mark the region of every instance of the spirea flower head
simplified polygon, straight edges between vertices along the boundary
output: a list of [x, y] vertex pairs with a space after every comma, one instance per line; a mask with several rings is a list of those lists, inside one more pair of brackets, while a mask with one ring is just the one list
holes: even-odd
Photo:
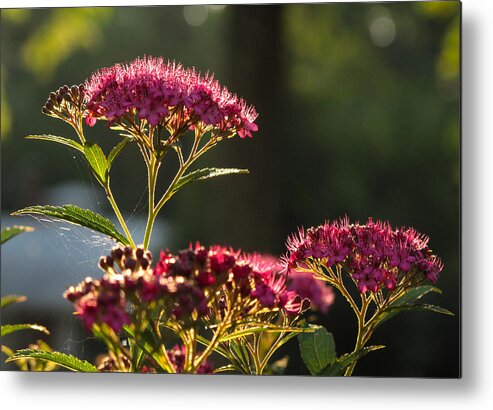
[[222, 137], [228, 137], [237, 134], [241, 137], [252, 137], [251, 133], [257, 131], [258, 127], [254, 122], [257, 116], [255, 109], [247, 105], [244, 100], [231, 93], [217, 82], [211, 74], [202, 75], [193, 68], [185, 68], [179, 64], [151, 56], [137, 59], [128, 64], [116, 64], [108, 68], [104, 68], [94, 73], [86, 82], [87, 112], [86, 122], [90, 125], [94, 125], [96, 119], [106, 119], [111, 123], [135, 119], [146, 120], [150, 125], [166, 127], [173, 133], [197, 126], [206, 127], [210, 126], [218, 130]]
[[[229, 248], [218, 246], [205, 247], [198, 244], [174, 254], [168, 251], [162, 251], [159, 259], [154, 268], [151, 267], [152, 257], [151, 253], [143, 248], [115, 247], [108, 256], [101, 258], [99, 266], [105, 273], [100, 280], [88, 278], [78, 285], [70, 287], [64, 294], [65, 298], [74, 303], [76, 313], [83, 321], [87, 330], [91, 330], [93, 325], [105, 323], [117, 333], [123, 325], [131, 323], [132, 313], [127, 305], [132, 304], [142, 309], [151, 311], [158, 306], [166, 311], [169, 319], [178, 322], [183, 329], [200, 320], [221, 317], [227, 307], [232, 313], [231, 320], [237, 320], [270, 311], [282, 311], [288, 314], [299, 314], [302, 309], [302, 298], [295, 290], [287, 288], [286, 273], [282, 272], [282, 267], [276, 259], [255, 254], [244, 254]], [[229, 301], [230, 306], [224, 306], [225, 300]]]
[[[277, 259], [256, 254], [245, 254], [227, 247], [213, 246], [206, 248], [198, 243], [190, 248], [174, 255], [169, 252], [162, 252], [161, 257], [154, 270], [155, 274], [173, 277], [182, 276], [194, 281], [199, 289], [203, 289], [208, 294], [222, 295], [226, 292], [232, 292], [240, 304], [251, 308], [250, 312], [255, 311], [255, 306], [259, 304], [258, 308], [281, 309], [289, 313], [299, 313], [301, 309], [301, 299], [296, 292], [290, 291], [286, 288], [286, 275], [281, 272], [282, 268]], [[215, 299], [209, 298], [212, 306], [220, 310], [221, 296]], [[231, 299], [231, 295], [227, 297]]]
[[404, 228], [394, 229], [386, 222], [374, 221], [370, 218], [364, 226], [358, 223], [350, 224], [347, 217], [338, 221], [329, 221], [318, 227], [306, 230], [300, 229], [298, 233], [290, 237], [287, 242], [288, 253], [285, 259], [285, 265], [288, 270], [303, 265], [305, 261], [314, 260], [321, 261], [327, 267], [336, 267], [347, 270], [356, 283], [360, 292], [376, 292], [380, 289], [393, 289], [400, 283], [415, 284], [426, 279], [434, 283], [438, 280], [438, 276], [443, 267], [441, 260], [428, 247], [428, 237], [419, 233], [412, 228]]

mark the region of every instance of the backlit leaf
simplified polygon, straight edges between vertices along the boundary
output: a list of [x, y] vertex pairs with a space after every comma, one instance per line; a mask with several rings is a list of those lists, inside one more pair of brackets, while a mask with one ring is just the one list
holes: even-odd
[[27, 139], [38, 140], [54, 142], [60, 144], [64, 145], [77, 150], [83, 153], [84, 153], [84, 147], [79, 143], [73, 140], [58, 136], [52, 135], [45, 134], [41, 135], [30, 135], [25, 138]]
[[17, 216], [22, 215], [39, 214], [59, 219], [67, 222], [85, 227], [108, 236], [125, 245], [129, 244], [127, 238], [120, 233], [119, 233], [113, 223], [108, 219], [90, 210], [81, 208], [77, 206], [68, 204], [70, 205], [56, 206], [52, 206], [48, 205], [44, 206], [33, 206], [25, 208], [15, 212], [12, 214]]
[[327, 331], [324, 327], [311, 325], [312, 328], [315, 328], [315, 331], [311, 333], [303, 333], [298, 336], [299, 343], [302, 359], [312, 375], [317, 375], [325, 368], [335, 362], [336, 358], [335, 342], [332, 334]]
[[23, 349], [17, 351], [5, 361], [8, 362], [29, 358], [33, 359], [44, 360], [55, 363], [72, 371], [85, 372], [98, 372], [97, 368], [89, 362], [82, 360], [70, 355], [58, 352], [50, 352], [41, 350], [29, 349]]

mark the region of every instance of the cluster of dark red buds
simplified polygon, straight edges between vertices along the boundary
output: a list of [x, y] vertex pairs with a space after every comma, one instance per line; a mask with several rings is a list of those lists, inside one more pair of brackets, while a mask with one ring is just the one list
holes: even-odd
[[50, 93], [48, 99], [42, 109], [43, 113], [63, 120], [69, 122], [73, 122], [78, 115], [81, 119], [85, 109], [85, 87], [84, 83], [79, 85], [74, 85], [70, 87], [66, 85], [62, 86], [56, 91]]

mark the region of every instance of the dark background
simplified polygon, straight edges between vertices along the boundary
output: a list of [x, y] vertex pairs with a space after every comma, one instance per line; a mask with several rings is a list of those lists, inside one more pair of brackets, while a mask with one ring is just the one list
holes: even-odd
[[[157, 231], [152, 249], [186, 247], [190, 241], [228, 244], [249, 251], [283, 254], [285, 238], [300, 225], [309, 226], [347, 214], [351, 219], [365, 221], [368, 216], [388, 220], [394, 225], [410, 225], [431, 236], [431, 247], [446, 263], [438, 285], [445, 291], [428, 299], [457, 313], [454, 318], [425, 313], [404, 313], [385, 325], [374, 336], [373, 343], [388, 346], [360, 361], [354, 375], [458, 377], [460, 370], [460, 322], [459, 103], [459, 2], [413, 2], [405, 3], [256, 6], [222, 6], [1, 10], [2, 138], [2, 225], [33, 222], [36, 232], [12, 240], [2, 250], [2, 293], [27, 294], [30, 301], [2, 313], [2, 323], [38, 320], [52, 329], [52, 346], [91, 359], [99, 345], [82, 333], [81, 324], [70, 317], [70, 306], [62, 298], [63, 288], [96, 273], [96, 259], [76, 257], [92, 244], [81, 235], [74, 245], [63, 243], [66, 239], [34, 221], [9, 218], [7, 213], [28, 205], [51, 203], [53, 198], [70, 197], [92, 203], [96, 211], [111, 214], [83, 163], [61, 147], [22, 139], [27, 134], [44, 133], [74, 137], [65, 125], [41, 114], [40, 109], [50, 91], [62, 85], [82, 82], [93, 70], [147, 54], [166, 57], [216, 74], [216, 79], [257, 107], [259, 130], [252, 140], [232, 139], [209, 152], [197, 165], [250, 168], [251, 175], [227, 177], [190, 186], [175, 196], [161, 216], [162, 235]], [[145, 215], [144, 169], [135, 150], [123, 153], [113, 175], [114, 192], [127, 216], [131, 216], [138, 233]], [[318, 320], [334, 333], [339, 354], [353, 349], [356, 322], [340, 296], [327, 316]], [[100, 124], [88, 134], [107, 150], [118, 140]], [[288, 374], [306, 374], [294, 341], [286, 350], [291, 357]], [[163, 169], [162, 187], [173, 172], [173, 163]], [[60, 252], [49, 253], [38, 249], [47, 241]], [[24, 348], [27, 339], [8, 342]], [[60, 284], [61, 290], [47, 286], [51, 280]], [[98, 244], [98, 253], [104, 253], [105, 244]]]

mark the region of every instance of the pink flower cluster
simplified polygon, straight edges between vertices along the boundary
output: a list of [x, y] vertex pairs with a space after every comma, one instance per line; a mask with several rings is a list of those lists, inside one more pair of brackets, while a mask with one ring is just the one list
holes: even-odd
[[300, 229], [297, 235], [290, 236], [287, 242], [288, 253], [285, 259], [285, 263], [288, 270], [298, 265], [302, 266], [304, 261], [310, 258], [323, 260], [325, 266], [330, 267], [336, 265], [347, 270], [355, 281], [361, 294], [368, 291], [375, 292], [383, 288], [394, 289], [403, 277], [412, 280], [426, 279], [434, 283], [438, 280], [438, 276], [443, 268], [443, 264], [440, 259], [432, 253], [428, 246], [429, 238], [419, 233], [412, 228], [402, 228], [393, 230], [389, 223], [378, 221], [374, 222], [370, 217], [365, 225], [355, 224], [350, 224], [347, 217], [335, 222], [328, 221], [319, 227], [311, 228], [306, 231]]
[[312, 274], [308, 272], [304, 272], [291, 269], [289, 272], [287, 289], [295, 292], [300, 295], [301, 298], [309, 300], [311, 309], [317, 310], [324, 314], [327, 314], [330, 306], [334, 303], [335, 296], [332, 287], [327, 285], [322, 281], [314, 278]]
[[[282, 268], [275, 258], [254, 254], [243, 254], [239, 251], [219, 246], [212, 246], [208, 249], [198, 244], [174, 255], [169, 252], [162, 252], [161, 257], [154, 270], [155, 274], [170, 277], [182, 276], [195, 281], [198, 289], [209, 289], [206, 293], [211, 294], [224, 285], [229, 288], [233, 285], [239, 292], [239, 296], [244, 299], [249, 298], [256, 300], [265, 308], [279, 308], [291, 314], [295, 314], [301, 312], [301, 297], [294, 291], [288, 290], [286, 286], [287, 275], [281, 272]], [[182, 304], [178, 307], [188, 313], [187, 304]]]
[[211, 314], [211, 309], [222, 310], [226, 292], [230, 292], [228, 299], [249, 309], [238, 311], [240, 315], [247, 315], [263, 309], [280, 309], [289, 314], [298, 314], [302, 309], [302, 298], [295, 290], [287, 288], [286, 275], [276, 259], [253, 254], [245, 254], [231, 249], [218, 246], [207, 248], [198, 244], [175, 254], [163, 251], [154, 269], [151, 268], [152, 256], [149, 252], [141, 248], [115, 247], [110, 254], [100, 259], [100, 267], [106, 272], [100, 280], [88, 278], [77, 286], [71, 286], [63, 295], [75, 305], [76, 314], [82, 319], [87, 330], [91, 330], [94, 324], [105, 323], [118, 333], [122, 326], [132, 322], [129, 303], [133, 304], [136, 308], [145, 308], [150, 305], [153, 310], [158, 305], [165, 310], [171, 319], [179, 322], [183, 328], [192, 324], [193, 316], [199, 320], [206, 318]]
[[[186, 348], [184, 345], [180, 346], [181, 345], [176, 345], [171, 349], [167, 350], [168, 357], [175, 368], [176, 373], [183, 373], [185, 364], [186, 356]], [[213, 374], [213, 368], [209, 361], [206, 361], [199, 366], [196, 372], [198, 374]]]
[[75, 287], [71, 287], [65, 292], [64, 297], [75, 304], [75, 314], [81, 318], [87, 331], [92, 331], [93, 325], [105, 323], [117, 334], [124, 324], [130, 324], [131, 320], [130, 316], [126, 310], [126, 300], [125, 295], [121, 290], [120, 281], [105, 274], [101, 280], [94, 280], [91, 278], [87, 278], [80, 284]]
[[214, 79], [212, 75], [207, 74], [203, 76], [193, 68], [186, 68], [173, 62], [164, 62], [163, 58], [145, 57], [139, 58], [128, 64], [116, 64], [111, 67], [102, 69], [93, 74], [86, 82], [87, 110], [86, 122], [92, 126], [98, 118], [106, 118], [110, 123], [122, 120], [126, 116], [133, 119], [136, 114], [141, 119], [145, 119], [152, 126], [163, 125], [175, 130], [192, 127], [199, 122], [206, 126], [211, 126], [228, 136], [238, 133], [243, 139], [259, 129], [254, 122], [257, 116], [255, 109], [247, 105], [244, 100], [231, 93]]

